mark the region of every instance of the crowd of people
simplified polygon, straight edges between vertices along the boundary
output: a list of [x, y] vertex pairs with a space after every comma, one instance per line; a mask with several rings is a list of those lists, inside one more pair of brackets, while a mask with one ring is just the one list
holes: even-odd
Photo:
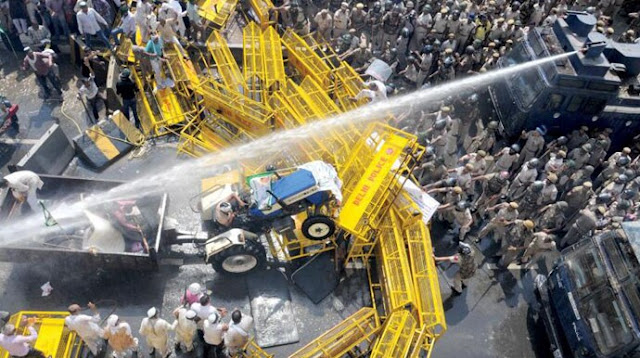
[[[175, 352], [186, 353], [198, 350], [198, 356], [209, 358], [233, 357], [242, 353], [250, 338], [253, 318], [235, 308], [230, 314], [230, 321], [226, 323], [227, 309], [214, 306], [200, 284], [192, 283], [185, 291], [184, 295], [181, 299], [182, 305], [174, 310], [172, 324], [160, 317], [160, 312], [156, 307], [151, 307], [142, 321], [138, 333], [140, 338], [145, 340], [149, 356], [167, 358], [173, 353], [170, 342], [175, 341]], [[77, 334], [94, 357], [104, 356], [105, 340], [114, 358], [122, 358], [139, 351], [139, 340], [134, 334], [130, 325], [115, 314], [108, 315], [103, 325], [101, 317], [96, 305], [90, 302], [86, 308], [91, 310], [91, 315], [82, 313], [84, 309], [77, 304], [73, 304], [68, 307], [70, 315], [65, 318], [66, 327]], [[45, 358], [44, 354], [33, 346], [39, 334], [33, 327], [37, 319], [31, 317], [23, 321], [30, 335], [19, 335], [14, 324], [5, 324], [0, 335], [0, 346], [13, 357]]]
[[[402, 119], [396, 124], [402, 129], [416, 134], [426, 147], [426, 154], [414, 172], [424, 189], [441, 203], [436, 218], [456, 234], [454, 240], [459, 243], [459, 255], [435, 260], [459, 262], [476, 254], [472, 242], [479, 243], [484, 239], [499, 243], [499, 265], [506, 268], [514, 262], [526, 265], [542, 252], [550, 250], [561, 250], [596, 232], [620, 228], [621, 222], [637, 220], [640, 183], [640, 156], [629, 147], [610, 153], [612, 129], [582, 126], [564, 136], [550, 137], [544, 125], [523, 133], [515, 142], [510, 143], [499, 135], [497, 122], [484, 123], [474, 108], [475, 99], [473, 94], [470, 98], [452, 99], [434, 112]], [[456, 277], [455, 290], [460, 292], [462, 280], [474, 274], [471, 266], [468, 274]]]

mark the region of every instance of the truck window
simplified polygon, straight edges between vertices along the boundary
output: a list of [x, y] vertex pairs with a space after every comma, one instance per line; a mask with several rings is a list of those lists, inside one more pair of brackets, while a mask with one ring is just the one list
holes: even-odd
[[584, 98], [580, 96], [573, 96], [570, 101], [567, 107], [567, 111], [571, 112], [575, 112], [579, 110], [581, 106], [584, 101]]
[[593, 89], [591, 90], [610, 92], [615, 92], [618, 90], [618, 86], [614, 84], [611, 84], [602, 82], [594, 81], [595, 82], [590, 82], [587, 87], [589, 89]]
[[607, 283], [606, 273], [604, 265], [597, 251], [597, 248], [593, 246], [585, 246], [582, 249], [572, 253], [566, 258], [566, 263], [571, 273], [579, 297], [583, 297], [596, 291], [602, 285]]
[[582, 315], [590, 328], [596, 343], [598, 349], [603, 355], [607, 355], [613, 352], [622, 346], [631, 343], [633, 339], [633, 334], [624, 316], [622, 309], [623, 306], [610, 289], [604, 289], [589, 299], [582, 303]]
[[602, 111], [604, 108], [606, 104], [606, 100], [594, 98], [587, 98], [582, 108], [582, 112], [586, 114], [596, 114]]
[[632, 312], [636, 322], [640, 322], [640, 286], [635, 280], [623, 286], [623, 291], [626, 298], [629, 303]]
[[581, 80], [574, 79], [572, 78], [563, 77], [558, 79], [558, 85], [563, 87], [576, 88], [580, 88], [584, 87], [585, 82]]
[[564, 95], [559, 94], [555, 93], [551, 93], [548, 98], [548, 100], [546, 104], [546, 109], [552, 111], [558, 110], [561, 106], [564, 101], [565, 97]]
[[[511, 76], [507, 82], [508, 89], [512, 94], [519, 106], [523, 109], [530, 107], [534, 102], [538, 95], [544, 88], [545, 84], [541, 76], [538, 68], [534, 68], [527, 70], [521, 71]], [[533, 60], [523, 43], [519, 43], [506, 57], [503, 57], [504, 61], [504, 68]]]

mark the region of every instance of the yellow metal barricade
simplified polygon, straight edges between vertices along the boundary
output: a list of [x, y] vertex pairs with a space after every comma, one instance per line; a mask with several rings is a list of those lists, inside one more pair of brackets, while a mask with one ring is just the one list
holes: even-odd
[[378, 231], [378, 241], [380, 248], [380, 255], [378, 258], [381, 263], [381, 269], [383, 285], [388, 301], [386, 309], [388, 313], [409, 304], [415, 302], [414, 282], [413, 282], [407, 253], [405, 249], [400, 223], [394, 210], [390, 210], [382, 226]]
[[149, 134], [159, 135], [167, 132], [156, 122], [156, 118], [160, 118], [160, 115], [155, 98], [151, 92], [147, 91], [141, 75], [135, 69], [131, 69], [131, 77], [136, 84], [140, 95], [139, 98], [142, 104], [142, 110], [138, 111], [144, 135], [151, 135]]
[[305, 41], [291, 29], [287, 29], [287, 30], [282, 37], [282, 42], [287, 51], [289, 63], [295, 67], [299, 72], [306, 76], [311, 76], [319, 83], [328, 88], [331, 84], [330, 74], [332, 69], [323, 61]]
[[[58, 358], [74, 358], [79, 357], [82, 344], [80, 340], [76, 338], [76, 334], [65, 327], [64, 322], [65, 317], [69, 315], [69, 312], [22, 311], [11, 316], [8, 323], [13, 324], [16, 328], [16, 335], [28, 335], [30, 334], [26, 326], [23, 322], [23, 318], [31, 317], [35, 317], [36, 321], [34, 327], [38, 334], [36, 341], [32, 343], [34, 347], [44, 353], [45, 356], [50, 356]], [[0, 347], [0, 358], [10, 358], [9, 353]]]
[[227, 87], [232, 88], [241, 93], [246, 93], [247, 91], [244, 78], [234, 57], [233, 57], [226, 41], [219, 31], [213, 30], [207, 42], [207, 47], [215, 62], [217, 70], [224, 83]]
[[442, 306], [442, 302], [435, 263], [431, 256], [432, 252], [431, 238], [424, 222], [418, 221], [404, 228], [404, 232], [405, 244], [408, 246], [411, 265], [412, 278], [414, 283], [416, 298], [415, 303], [418, 310], [420, 323], [427, 326], [427, 334], [431, 337], [438, 337], [446, 328], [445, 318]]
[[265, 88], [264, 82], [266, 77], [265, 72], [265, 68], [263, 56], [262, 34], [260, 29], [254, 22], [250, 22], [243, 30], [243, 67], [244, 77], [248, 89], [247, 96], [255, 101], [262, 102], [267, 100], [263, 92]]
[[365, 345], [359, 350], [363, 352], [368, 352], [380, 328], [379, 320], [374, 309], [370, 307], [364, 307], [359, 310], [302, 348], [291, 355], [290, 358], [311, 358], [342, 357], [348, 354], [352, 357], [357, 353], [351, 353], [356, 346]]
[[406, 357], [410, 349], [416, 327], [416, 321], [412, 314], [406, 310], [400, 310], [394, 312], [385, 323], [380, 337], [377, 341], [370, 356], [372, 358]]
[[271, 0], [249, 0], [251, 7], [255, 13], [259, 24], [262, 29], [266, 29], [270, 25], [276, 23], [272, 20], [270, 11], [274, 6]]
[[247, 343], [244, 348], [242, 352], [235, 357], [242, 358], [273, 358], [274, 356], [266, 352], [260, 347], [256, 343], [252, 337]]
[[210, 110], [219, 111], [222, 119], [226, 120], [229, 124], [242, 130], [251, 135], [260, 136], [268, 133], [274, 128], [274, 123], [273, 112], [265, 105], [249, 98], [236, 91], [225, 87], [217, 82], [208, 79], [202, 81], [195, 91], [203, 97], [204, 102]]
[[225, 27], [226, 23], [236, 8], [238, 0], [205, 0], [200, 2], [199, 3], [199, 13], [201, 17], [208, 21], [217, 29], [221, 29]]
[[361, 238], [366, 238], [369, 230], [376, 228], [400, 190], [397, 184], [401, 177], [401, 173], [408, 169], [407, 165], [411, 162], [412, 151], [417, 145], [416, 137], [406, 133], [381, 124], [372, 125], [360, 141], [351, 149], [348, 160], [343, 165], [339, 172], [339, 176], [343, 181], [343, 193], [345, 200], [338, 223], [345, 230]]
[[280, 37], [274, 27], [267, 27], [262, 33], [262, 57], [264, 61], [264, 72], [265, 76], [264, 79], [266, 89], [272, 89], [273, 84], [284, 84], [286, 79], [283, 60], [282, 47]]
[[337, 99], [340, 106], [343, 111], [351, 110], [361, 105], [366, 104], [366, 99], [363, 98], [356, 102], [351, 100], [351, 98], [355, 97], [360, 91], [364, 87], [364, 83], [359, 75], [353, 70], [354, 69], [343, 61], [338, 68], [332, 71], [334, 82], [333, 88], [335, 97]]

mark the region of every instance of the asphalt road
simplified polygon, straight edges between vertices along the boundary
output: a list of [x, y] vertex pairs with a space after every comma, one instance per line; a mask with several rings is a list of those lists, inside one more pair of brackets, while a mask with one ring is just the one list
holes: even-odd
[[[162, 269], [157, 273], [128, 272], [124, 274], [99, 271], [89, 272], [81, 268], [64, 271], [55, 267], [43, 266], [37, 262], [21, 262], [13, 264], [0, 263], [0, 309], [11, 311], [24, 310], [63, 310], [72, 302], [84, 304], [89, 301], [97, 302], [104, 317], [113, 310], [131, 324], [134, 331], [138, 329], [140, 321], [150, 306], [160, 307], [163, 317], [169, 317], [187, 285], [192, 282], [204, 283], [211, 291], [214, 304], [230, 309], [237, 307], [246, 312], [250, 312], [248, 291], [245, 279], [223, 277], [204, 264]], [[447, 320], [448, 330], [437, 343], [433, 357], [547, 357], [546, 342], [531, 307], [535, 305], [532, 281], [536, 271], [515, 268], [500, 271], [490, 268], [492, 248], [485, 242], [478, 247], [486, 252], [488, 258], [478, 254], [478, 263], [481, 267], [463, 294], [459, 296], [452, 296], [444, 280], [440, 280]], [[10, 53], [0, 52], [4, 59], [0, 92], [20, 106], [20, 133], [11, 132], [0, 136], [0, 173], [7, 173], [6, 165], [17, 162], [52, 123], [59, 123], [70, 138], [79, 133], [74, 123], [60, 112], [62, 108], [82, 128], [86, 128], [87, 118], [81, 105], [75, 98], [79, 69], [73, 67], [64, 57], [59, 61], [65, 92], [63, 96], [64, 102], [41, 100], [33, 75], [18, 71], [18, 63]], [[357, 278], [344, 281], [336, 292], [318, 304], [314, 304], [293, 285], [289, 285], [294, 321], [282, 324], [295, 324], [300, 336], [300, 343], [266, 349], [278, 357], [287, 356], [346, 317], [368, 301], [364, 280]], [[129, 160], [125, 157], [101, 173], [94, 172], [75, 158], [65, 174], [90, 178], [128, 180], [163, 170], [189, 159], [177, 156], [174, 143], [161, 138], [146, 156]], [[169, 215], [177, 218], [184, 229], [193, 230], [198, 226], [198, 218], [187, 209], [189, 198], [197, 188], [186, 189], [178, 195], [171, 194]], [[437, 255], [451, 254], [456, 248], [450, 243], [451, 235], [435, 224], [432, 234]], [[51, 282], [53, 293], [47, 297], [42, 297], [40, 287], [44, 282]], [[445, 268], [447, 277], [452, 278], [456, 267]], [[543, 264], [537, 271], [545, 271]]]

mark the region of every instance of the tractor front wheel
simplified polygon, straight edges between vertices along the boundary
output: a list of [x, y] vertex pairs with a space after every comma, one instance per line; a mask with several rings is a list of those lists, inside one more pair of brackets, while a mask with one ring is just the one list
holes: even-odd
[[304, 220], [302, 224], [302, 231], [303, 235], [309, 239], [318, 241], [323, 240], [333, 235], [336, 230], [336, 226], [334, 220], [329, 217], [322, 215], [317, 215], [315, 216], [311, 216]]
[[264, 246], [255, 240], [250, 239], [246, 239], [245, 244], [232, 246], [214, 255], [209, 261], [216, 272], [235, 275], [244, 274], [255, 270], [264, 268], [266, 264], [266, 252]]

